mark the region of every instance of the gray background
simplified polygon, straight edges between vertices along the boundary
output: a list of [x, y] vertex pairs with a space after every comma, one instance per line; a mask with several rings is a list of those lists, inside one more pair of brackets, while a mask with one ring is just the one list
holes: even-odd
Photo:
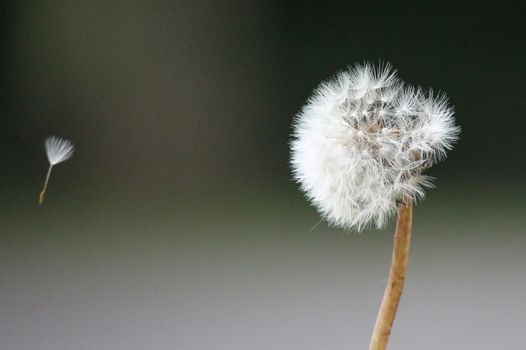
[[[1, 350], [140, 349], [303, 349], [366, 349], [389, 269], [393, 227], [359, 234], [317, 225], [319, 217], [297, 190], [287, 163], [291, 119], [321, 80], [355, 62], [389, 60], [406, 82], [446, 92], [455, 108], [462, 138], [446, 161], [429, 170], [437, 185], [415, 209], [414, 240], [406, 288], [390, 342], [390, 349], [523, 349], [526, 325], [525, 180], [525, 71], [524, 10], [516, 3], [399, 4], [338, 2], [320, 3], [277, 1], [27, 1], [2, 2], [0, 41], [0, 345]], [[42, 139], [51, 134], [72, 138], [78, 149], [73, 159], [55, 168], [45, 206], [36, 203], [47, 168]]]

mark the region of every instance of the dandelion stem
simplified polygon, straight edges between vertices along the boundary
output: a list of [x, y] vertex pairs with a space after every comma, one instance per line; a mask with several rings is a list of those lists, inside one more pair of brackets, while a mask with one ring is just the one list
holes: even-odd
[[41, 205], [43, 204], [45, 199], [45, 195], [47, 188], [49, 180], [53, 165], [51, 164], [50, 164], [46, 177], [43, 188], [39, 196], [39, 204]]
[[393, 255], [387, 285], [373, 332], [370, 345], [369, 350], [382, 350], [386, 349], [393, 322], [396, 314], [403, 288], [408, 263], [412, 226], [412, 200], [409, 199], [405, 204], [401, 205], [399, 209], [393, 248]]

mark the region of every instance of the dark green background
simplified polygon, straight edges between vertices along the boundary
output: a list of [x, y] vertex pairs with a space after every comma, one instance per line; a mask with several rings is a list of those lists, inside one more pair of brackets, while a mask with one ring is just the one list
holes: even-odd
[[[390, 61], [406, 82], [445, 92], [455, 107], [457, 122], [462, 128], [461, 139], [445, 161], [430, 170], [437, 186], [415, 210], [415, 235], [407, 286], [392, 337], [391, 349], [522, 349], [526, 309], [526, 237], [524, 231], [526, 160], [524, 155], [526, 54], [523, 6], [518, 2], [437, 2], [141, 1], [54, 1], [2, 1], [0, 56], [0, 204], [0, 348], [8, 350], [49, 349], [366, 349], [383, 290], [390, 258], [392, 227], [359, 235], [318, 225], [319, 217], [297, 190], [288, 166], [288, 143], [292, 118], [319, 83], [354, 62]], [[77, 145], [74, 159], [55, 167], [46, 204], [40, 208], [36, 201], [47, 169], [42, 140], [52, 134], [69, 138]]]

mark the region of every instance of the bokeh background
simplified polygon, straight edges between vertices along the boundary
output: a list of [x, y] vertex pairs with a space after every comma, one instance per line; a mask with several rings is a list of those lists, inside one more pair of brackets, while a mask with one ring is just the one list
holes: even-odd
[[[1, 2], [0, 55], [0, 350], [141, 349], [213, 350], [280, 349], [366, 349], [385, 285], [390, 259], [393, 227], [361, 234], [328, 228], [298, 191], [288, 168], [288, 144], [292, 118], [319, 83], [353, 62], [389, 60], [406, 82], [447, 92], [454, 107], [463, 137], [445, 161], [431, 169], [436, 186], [416, 208], [412, 253], [406, 288], [390, 342], [390, 349], [523, 349], [526, 324], [526, 160], [524, 155], [526, 54], [523, 6], [518, 2], [405, 2], [213, 1], [23, 0]], [[37, 200], [47, 168], [42, 140], [50, 134], [71, 138], [78, 148], [73, 159], [54, 168], [46, 204], [38, 207]]]

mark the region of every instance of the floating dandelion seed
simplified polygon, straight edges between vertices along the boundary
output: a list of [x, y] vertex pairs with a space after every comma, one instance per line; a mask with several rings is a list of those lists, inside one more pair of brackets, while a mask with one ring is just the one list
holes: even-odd
[[69, 140], [63, 139], [55, 136], [51, 136], [45, 139], [45, 148], [47, 157], [50, 165], [49, 166], [42, 192], [40, 193], [39, 200], [39, 204], [44, 204], [45, 196], [49, 180], [53, 166], [57, 164], [65, 161], [72, 157], [74, 150], [74, 146]]
[[400, 297], [407, 265], [412, 222], [412, 202], [424, 196], [423, 188], [431, 186], [430, 178], [421, 172], [445, 157], [446, 153], [457, 139], [460, 129], [454, 124], [453, 111], [445, 96], [410, 86], [397, 78], [394, 71], [388, 63], [377, 67], [368, 64], [355, 66], [338, 74], [334, 79], [321, 84], [296, 118], [293, 125], [293, 139], [291, 143], [291, 163], [294, 176], [310, 201], [330, 224], [359, 231], [372, 224], [379, 228], [383, 227], [393, 214], [398, 213], [398, 217], [390, 276], [373, 336], [370, 349], [385, 349]]

